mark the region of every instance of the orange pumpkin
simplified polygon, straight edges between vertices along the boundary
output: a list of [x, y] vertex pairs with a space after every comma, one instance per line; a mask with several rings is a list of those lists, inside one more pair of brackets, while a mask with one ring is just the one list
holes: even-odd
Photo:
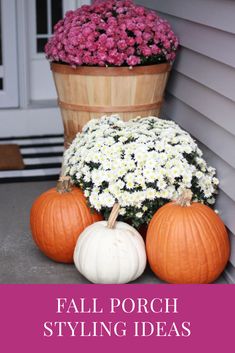
[[187, 189], [179, 200], [167, 204], [158, 210], [153, 217], [148, 228], [146, 242], [146, 247], [148, 259], [151, 268], [156, 275], [163, 280], [170, 283], [193, 283], [197, 284], [204, 283], [211, 283], [222, 273], [228, 261], [230, 250], [228, 236], [225, 226], [219, 216], [209, 207], [200, 203], [192, 202], [191, 204], [192, 192]]
[[69, 178], [64, 177], [57, 183], [57, 187], [49, 190], [39, 196], [34, 203], [31, 209], [30, 222], [33, 239], [41, 251], [50, 258], [58, 262], [69, 263], [73, 263], [73, 254], [77, 239], [82, 231], [88, 226], [95, 222], [102, 220], [102, 216], [96, 213], [92, 213], [87, 205], [85, 197], [80, 189], [76, 187], [71, 187]]

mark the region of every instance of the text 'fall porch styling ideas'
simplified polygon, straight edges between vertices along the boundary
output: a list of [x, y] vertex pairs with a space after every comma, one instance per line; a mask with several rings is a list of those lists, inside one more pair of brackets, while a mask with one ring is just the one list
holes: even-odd
[[[124, 337], [128, 336], [137, 337], [148, 337], [152, 336], [159, 337], [189, 337], [191, 334], [191, 321], [179, 321], [180, 307], [178, 298], [161, 298], [155, 297], [150, 299], [142, 297], [133, 299], [128, 297], [122, 299], [115, 297], [108, 298], [104, 305], [104, 301], [101, 302], [99, 298], [62, 298], [56, 298], [55, 307], [55, 311], [58, 316], [58, 321], [45, 321], [43, 325], [43, 335], [48, 338], [53, 337], [113, 337], [111, 336]], [[173, 315], [176, 319], [172, 320]]]

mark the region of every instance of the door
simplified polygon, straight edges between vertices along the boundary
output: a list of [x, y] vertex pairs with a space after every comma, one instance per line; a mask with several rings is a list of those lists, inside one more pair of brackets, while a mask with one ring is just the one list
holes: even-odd
[[16, 28], [16, 13], [15, 0], [0, 0], [0, 108], [10, 108], [17, 107], [19, 103], [18, 94], [18, 84], [17, 61], [17, 51]]
[[30, 99], [31, 101], [56, 99], [56, 93], [52, 77], [50, 70], [49, 63], [45, 58], [44, 49], [46, 43], [48, 39], [52, 34], [54, 25], [62, 18], [67, 10], [76, 8], [84, 4], [90, 3], [90, 1], [66, 0], [28, 0], [28, 14], [29, 22], [30, 64]]

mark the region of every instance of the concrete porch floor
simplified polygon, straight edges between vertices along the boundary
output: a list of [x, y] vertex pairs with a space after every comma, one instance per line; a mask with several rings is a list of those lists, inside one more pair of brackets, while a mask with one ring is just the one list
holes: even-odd
[[[39, 251], [32, 239], [29, 226], [29, 214], [31, 206], [36, 197], [42, 193], [55, 185], [55, 182], [33, 182], [9, 184], [0, 184], [0, 283], [44, 283], [42, 284], [51, 283], [58, 284], [63, 283], [74, 284], [89, 283], [84, 277], [79, 274], [73, 265], [58, 264], [50, 260]], [[138, 280], [132, 283], [163, 283], [147, 268], [142, 276]], [[227, 283], [222, 275], [215, 283]]]

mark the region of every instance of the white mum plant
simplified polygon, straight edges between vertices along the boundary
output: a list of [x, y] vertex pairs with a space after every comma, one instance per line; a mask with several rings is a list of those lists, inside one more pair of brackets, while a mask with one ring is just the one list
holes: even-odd
[[76, 137], [65, 154], [66, 174], [70, 176], [74, 183], [83, 189], [91, 207], [103, 213], [107, 217], [114, 203], [118, 202], [121, 207], [120, 214], [122, 219], [130, 221], [136, 227], [149, 222], [157, 209], [164, 204], [177, 198], [185, 188], [191, 189], [194, 196], [193, 200], [212, 206], [215, 202], [215, 196], [219, 182], [215, 175], [215, 169], [208, 166], [202, 157], [202, 153], [195, 142], [187, 132], [183, 130], [174, 122], [153, 117], [139, 118], [124, 123], [118, 116], [114, 115], [91, 120]]

